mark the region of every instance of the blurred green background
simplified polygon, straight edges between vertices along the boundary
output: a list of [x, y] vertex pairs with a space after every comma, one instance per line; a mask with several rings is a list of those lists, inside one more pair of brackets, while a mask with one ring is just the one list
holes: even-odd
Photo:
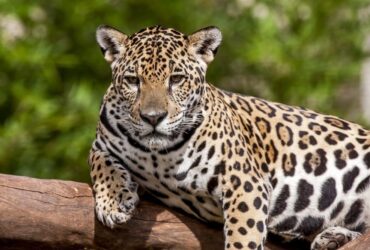
[[223, 31], [224, 41], [215, 60], [210, 67], [207, 76], [209, 81], [222, 88], [285, 103], [307, 107], [321, 112], [330, 113], [365, 124], [360, 110], [359, 87], [361, 64], [366, 56], [363, 51], [363, 44], [369, 31], [370, 9], [368, 0], [327, 0], [323, 1], [303, 0], [258, 1], [254, 0], [192, 0], [184, 1], [120, 0], [42, 1], [0, 0], [0, 172], [46, 178], [53, 178], [89, 181], [89, 170], [86, 161], [90, 145], [94, 138], [100, 101], [110, 81], [110, 68], [105, 62], [95, 41], [95, 28], [101, 24], [108, 24], [130, 34], [144, 27], [159, 24], [177, 29], [185, 33], [190, 33], [205, 26], [216, 25]]

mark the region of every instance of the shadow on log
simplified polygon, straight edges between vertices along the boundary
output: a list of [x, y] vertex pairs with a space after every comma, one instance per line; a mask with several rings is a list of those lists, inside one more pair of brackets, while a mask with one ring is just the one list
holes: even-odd
[[[223, 236], [221, 227], [211, 227], [182, 213], [175, 212], [168, 208], [149, 201], [141, 201], [134, 217], [119, 230], [111, 230], [104, 227], [94, 218], [94, 202], [91, 188], [86, 184], [69, 181], [51, 180], [45, 180], [0, 174], [0, 249], [7, 249], [151, 249], [223, 249]], [[343, 249], [353, 249], [360, 250], [369, 249], [370, 235], [366, 235], [360, 239], [345, 246]], [[279, 245], [268, 243], [267, 250], [305, 249], [295, 243], [288, 245]]]

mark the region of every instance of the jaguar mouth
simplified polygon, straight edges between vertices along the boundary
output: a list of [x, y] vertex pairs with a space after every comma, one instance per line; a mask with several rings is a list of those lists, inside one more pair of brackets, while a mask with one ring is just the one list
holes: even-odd
[[170, 139], [171, 137], [171, 135], [167, 135], [158, 131], [154, 129], [150, 132], [140, 137], [143, 139], [147, 138], [160, 139]]

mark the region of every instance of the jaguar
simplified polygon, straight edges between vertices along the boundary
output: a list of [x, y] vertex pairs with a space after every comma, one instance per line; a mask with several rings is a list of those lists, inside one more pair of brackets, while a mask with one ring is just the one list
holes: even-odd
[[201, 29], [188, 36], [174, 29], [157, 26], [145, 28], [130, 36], [103, 24], [96, 31], [97, 42], [112, 71], [112, 81], [103, 98], [95, 137], [89, 156], [90, 172], [95, 199], [95, 209], [98, 220], [110, 228], [120, 227], [131, 218], [139, 201], [138, 186], [170, 207], [177, 208], [207, 223], [218, 223], [223, 225], [225, 249], [264, 249], [268, 232], [280, 235], [287, 240], [299, 238], [309, 240], [312, 250], [325, 249], [336, 249], [363, 234], [370, 226], [370, 131], [358, 125], [334, 116], [321, 114], [308, 109], [267, 101], [263, 99], [224, 91], [207, 82], [206, 73], [208, 65], [213, 61], [222, 39], [220, 30], [213, 26]]

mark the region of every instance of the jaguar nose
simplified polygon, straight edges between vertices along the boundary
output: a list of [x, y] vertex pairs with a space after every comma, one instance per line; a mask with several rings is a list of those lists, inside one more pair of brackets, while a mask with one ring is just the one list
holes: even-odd
[[152, 112], [146, 113], [140, 112], [140, 116], [142, 120], [150, 124], [154, 127], [158, 125], [168, 114], [168, 112], [164, 111], [159, 112], [155, 112], [151, 111]]

